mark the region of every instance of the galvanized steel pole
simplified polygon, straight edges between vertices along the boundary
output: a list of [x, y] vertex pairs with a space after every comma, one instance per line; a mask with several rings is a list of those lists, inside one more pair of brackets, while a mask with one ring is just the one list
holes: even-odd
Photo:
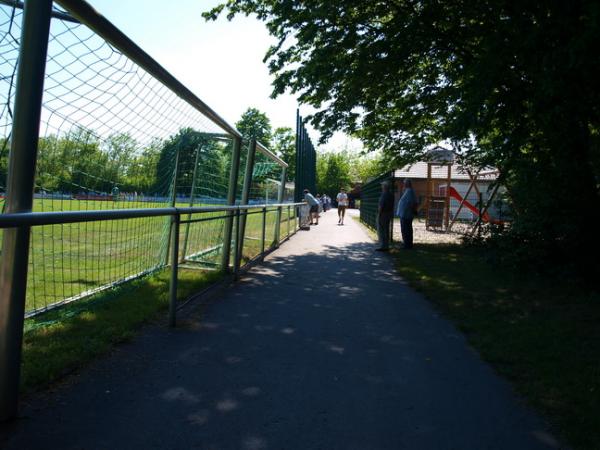
[[[197, 149], [196, 153], [194, 166], [192, 179], [192, 183], [190, 191], [190, 197], [189, 206], [192, 207], [194, 202], [194, 190], [195, 190], [198, 172], [198, 166], [200, 159], [200, 153], [204, 145], [200, 145]], [[191, 223], [189, 221], [186, 225], [186, 229], [182, 251], [181, 259], [182, 263], [185, 259], [187, 252], [190, 228]], [[188, 220], [191, 220], [192, 215], [191, 212], [188, 216]]]
[[[246, 163], [244, 183], [243, 188], [241, 202], [242, 206], [248, 204], [249, 194], [252, 181], [255, 154], [256, 152], [256, 140], [252, 139], [249, 146]], [[238, 259], [238, 267], [239, 267], [243, 252], [243, 247], [246, 223], [247, 219], [247, 211], [244, 211], [244, 213], [240, 219], [240, 223], [238, 233], [239, 233], [237, 241], [238, 249], [237, 257]]]
[[297, 108], [296, 121], [295, 146], [295, 158], [296, 162], [295, 175], [295, 184], [294, 201], [297, 202], [301, 201], [303, 199], [302, 192], [304, 188], [302, 185], [302, 172], [303, 168], [302, 165], [300, 129], [300, 120], [299, 111]]
[[262, 210], [262, 223], [261, 244], [261, 259], [264, 259], [265, 246], [266, 234], [266, 219], [267, 209], [265, 206]]
[[[280, 238], [280, 234], [282, 211], [282, 207], [280, 206], [277, 208], [276, 223], [274, 234], [274, 241], [276, 246], [279, 245]], [[287, 177], [287, 172], [286, 168], [282, 168], [281, 180], [278, 192], [277, 203], [283, 203], [283, 198], [285, 190], [285, 185]]]
[[[235, 204], [239, 172], [241, 142], [241, 138], [234, 137], [233, 148], [230, 172], [229, 183], [227, 198], [227, 204], [231, 206]], [[221, 268], [224, 271], [228, 270], [229, 266], [232, 238], [233, 222], [234, 216], [233, 211], [227, 213], [228, 216], [225, 222]], [[237, 246], [237, 237], [235, 240]]]
[[233, 267], [234, 279], [238, 279], [239, 271], [240, 258], [238, 254], [239, 252], [239, 248], [238, 241], [240, 233], [239, 234], [240, 224], [240, 211], [239, 209], [235, 211], [235, 235], [236, 237], [234, 249], [234, 262]]
[[[177, 199], [177, 178], [179, 167], [180, 148], [176, 149], [175, 159], [174, 176], [172, 186], [171, 207], [175, 208]], [[167, 239], [167, 245], [165, 254], [165, 258], [164, 262], [165, 266], [168, 265], [172, 238], [173, 226], [173, 222], [169, 220], [169, 227]]]
[[[30, 212], [32, 208], [44, 79], [52, 5], [52, 0], [27, 0], [24, 10], [16, 88], [7, 184], [6, 213]], [[26, 294], [30, 233], [30, 226], [4, 230], [0, 274], [0, 421], [5, 421], [15, 417], [17, 413], [23, 329]]]
[[177, 286], [178, 282], [179, 243], [180, 225], [180, 215], [178, 214], [172, 216], [172, 226], [171, 261], [170, 293], [168, 322], [170, 327], [175, 327], [176, 323]]

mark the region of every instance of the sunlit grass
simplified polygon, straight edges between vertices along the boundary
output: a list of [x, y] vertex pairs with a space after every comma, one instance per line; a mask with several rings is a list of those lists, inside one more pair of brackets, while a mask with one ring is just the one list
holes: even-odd
[[[98, 288], [161, 266], [167, 261], [168, 235], [170, 218], [165, 217], [119, 220], [32, 227], [26, 311], [39, 309], [90, 290]], [[196, 214], [193, 219], [211, 217], [215, 220], [180, 225], [180, 255], [200, 255], [196, 260], [217, 267], [221, 262], [224, 225], [223, 212]], [[35, 199], [33, 211], [105, 210], [110, 209], [166, 207], [165, 203], [122, 201], [92, 201], [44, 199]], [[250, 214], [247, 220], [244, 249], [244, 260], [251, 259], [261, 251], [262, 214]], [[274, 240], [276, 212], [269, 211], [266, 220], [266, 249]], [[282, 217], [281, 236], [287, 234], [287, 211], [284, 207]], [[190, 205], [182, 203], [176, 206], [185, 207]]]
[[[163, 271], [153, 276], [134, 281], [127, 289], [116, 289], [33, 318], [26, 321], [23, 348], [21, 388], [24, 393], [47, 385], [87, 363], [91, 360], [107, 352], [116, 344], [127, 340], [134, 336], [140, 326], [149, 320], [160, 317], [160, 323], [166, 323], [166, 311], [168, 307], [169, 283], [169, 271]], [[181, 269], [179, 273], [178, 292], [178, 299], [183, 300], [219, 279], [223, 275], [219, 272], [208, 272]]]

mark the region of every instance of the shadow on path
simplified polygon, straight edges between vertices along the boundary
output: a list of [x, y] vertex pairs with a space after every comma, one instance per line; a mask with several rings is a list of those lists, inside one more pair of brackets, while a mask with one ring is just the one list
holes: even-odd
[[65, 448], [104, 449], [194, 448], [208, 449], [546, 449], [556, 447], [541, 421], [517, 401], [507, 384], [498, 378], [466, 344], [464, 338], [393, 272], [391, 257], [374, 253], [374, 245], [357, 225], [348, 219], [346, 227], [336, 227], [335, 211], [325, 214], [319, 226], [292, 238], [217, 302], [185, 319], [183, 326], [173, 331], [155, 327], [82, 373], [70, 385], [34, 399], [25, 408], [25, 416], [2, 444], [7, 449]]

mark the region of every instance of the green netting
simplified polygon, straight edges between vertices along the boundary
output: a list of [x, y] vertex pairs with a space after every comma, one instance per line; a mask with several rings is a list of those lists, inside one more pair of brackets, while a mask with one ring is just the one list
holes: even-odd
[[298, 202], [304, 201], [303, 190], [307, 189], [314, 194], [316, 194], [316, 159], [317, 157], [315, 149], [304, 125], [302, 118], [297, 111], [296, 130], [296, 166], [295, 189], [295, 201]]
[[[249, 193], [248, 204], [274, 204], [278, 202], [278, 195], [281, 183], [282, 168], [262, 153], [257, 151], [255, 156]], [[277, 211], [269, 210], [265, 215], [256, 213], [248, 215], [244, 238], [244, 247], [242, 255], [244, 259], [252, 259], [261, 253], [263, 242], [263, 222], [264, 220], [265, 238], [264, 246], [267, 250], [275, 243], [276, 235]]]
[[376, 228], [378, 207], [378, 202], [382, 192], [381, 183], [387, 181], [388, 181], [393, 188], [394, 185], [393, 180], [393, 173], [387, 173], [383, 174], [363, 185], [361, 189], [360, 208], [360, 220], [364, 223], [373, 228]]
[[[34, 211], [87, 210], [225, 204], [231, 164], [232, 139], [205, 116], [86, 26], [54, 18], [51, 25], [44, 90], [34, 205]], [[33, 227], [32, 233], [26, 310], [31, 313], [62, 302], [76, 299], [160, 268], [166, 263], [170, 229], [170, 218], [147, 218], [126, 220]], [[5, 191], [17, 62], [20, 41], [22, 10], [0, 4], [0, 193]], [[181, 225], [180, 259], [210, 266], [217, 265], [222, 251], [224, 219]]]

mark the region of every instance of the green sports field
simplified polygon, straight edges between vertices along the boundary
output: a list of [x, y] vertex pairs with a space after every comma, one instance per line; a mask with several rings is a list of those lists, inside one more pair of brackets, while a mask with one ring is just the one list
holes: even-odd
[[[166, 263], [170, 217], [165, 217], [145, 218], [34, 227], [32, 233], [26, 311], [32, 311], [41, 309], [50, 305], [157, 268]], [[223, 213], [208, 213], [193, 216], [193, 219], [211, 217], [216, 219], [192, 224], [182, 224], [180, 230], [180, 260], [193, 261], [206, 268], [218, 267], [221, 256], [224, 225]], [[121, 201], [36, 199], [34, 205], [34, 211], [100, 210], [134, 208], [153, 208], [169, 206], [164, 203]], [[261, 252], [262, 214], [252, 214], [248, 216], [244, 244], [243, 258], [247, 261]], [[266, 213], [266, 248], [273, 242], [276, 221], [276, 211]], [[285, 237], [287, 233], [287, 212], [285, 208], [282, 214], [281, 236]], [[189, 204], [177, 204], [183, 208]]]

